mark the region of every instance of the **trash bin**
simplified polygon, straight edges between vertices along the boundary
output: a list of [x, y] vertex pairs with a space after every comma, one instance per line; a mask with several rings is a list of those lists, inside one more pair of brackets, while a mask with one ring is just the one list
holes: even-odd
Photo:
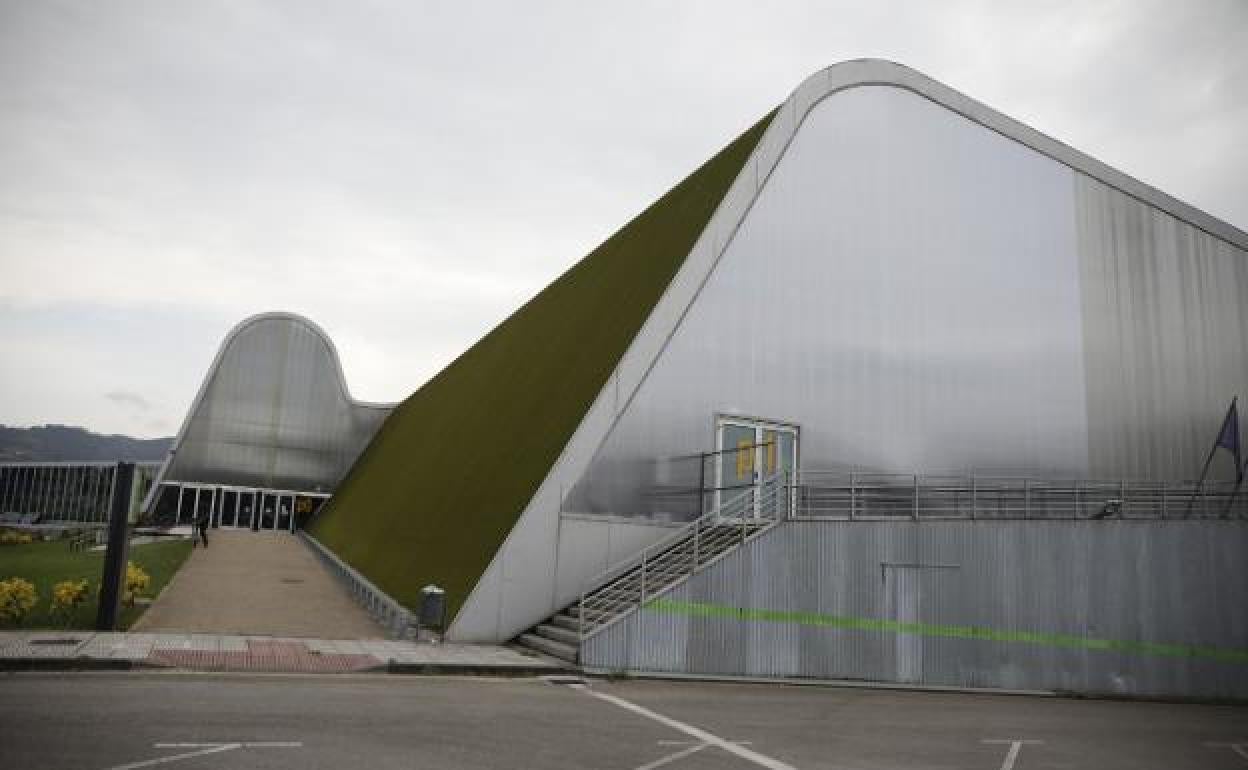
[[435, 629], [439, 632], [444, 631], [445, 609], [445, 593], [443, 589], [434, 585], [427, 585], [421, 591], [419, 614], [419, 624], [422, 629]]

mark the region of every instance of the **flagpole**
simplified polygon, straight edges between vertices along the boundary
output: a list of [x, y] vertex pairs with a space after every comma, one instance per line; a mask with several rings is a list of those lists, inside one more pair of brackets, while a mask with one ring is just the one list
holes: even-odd
[[1223, 512], [1223, 517], [1228, 518], [1231, 516], [1234, 503], [1241, 488], [1244, 475], [1248, 473], [1248, 461], [1245, 461], [1244, 467], [1237, 475], [1237, 482], [1226, 507]]
[[[1218, 449], [1221, 445], [1220, 441], [1223, 429], [1231, 414], [1236, 411], [1237, 395], [1232, 400], [1224, 419], [1220, 425], [1219, 434], [1209, 452], [1201, 473], [1196, 489], [1189, 499], [1185, 512], [1185, 518], [1190, 516], [1192, 506], [1196, 497], [1203, 489], [1203, 482], [1214, 457]], [[1237, 477], [1240, 471], [1237, 467]]]

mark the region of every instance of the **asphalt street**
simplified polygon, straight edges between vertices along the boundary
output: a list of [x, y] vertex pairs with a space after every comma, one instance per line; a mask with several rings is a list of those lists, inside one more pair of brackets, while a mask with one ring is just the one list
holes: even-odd
[[1248, 708], [771, 685], [641, 681], [591, 681], [586, 688], [531, 680], [425, 678], [376, 675], [308, 676], [163, 673], [9, 674], [0, 677], [0, 768], [42, 768], [208, 770], [219, 768], [596, 768], [695, 770], [705, 768], [958, 768], [964, 770], [1028, 770], [1044, 768], [1248, 770]]

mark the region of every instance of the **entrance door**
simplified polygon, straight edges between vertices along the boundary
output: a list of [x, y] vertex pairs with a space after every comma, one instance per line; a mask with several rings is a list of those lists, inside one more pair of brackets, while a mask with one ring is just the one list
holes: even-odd
[[215, 490], [211, 488], [196, 488], [196, 494], [195, 515], [191, 525], [196, 526], [201, 517], [206, 517], [211, 525], [215, 506]]
[[[924, 571], [912, 565], [887, 565], [885, 569], [885, 586], [888, 618], [901, 626], [916, 625], [920, 622], [920, 612]], [[915, 633], [897, 632], [890, 638], [897, 682], [920, 683], [923, 677], [923, 637]], [[885, 650], [885, 660], [888, 660], [889, 650]]]
[[270, 493], [262, 493], [260, 496], [262, 500], [261, 506], [259, 512], [259, 517], [258, 529], [263, 530], [274, 530], [277, 518], [277, 512], [278, 496]]
[[292, 531], [293, 495], [279, 495], [277, 503], [277, 509], [276, 530]]
[[[719, 460], [716, 474], [717, 508], [729, 503], [735, 510], [723, 512], [725, 516], [759, 517], [762, 505], [772, 502], [760, 500], [758, 485], [782, 470], [791, 476], [797, 467], [798, 427], [788, 424], [732, 417], [719, 417], [717, 429], [717, 448]], [[781, 513], [791, 504], [791, 492], [782, 490], [782, 497], [774, 502]], [[754, 493], [736, 502], [744, 491], [751, 489]]]
[[236, 526], [239, 493], [235, 490], [225, 490], [222, 494], [222, 499], [220, 510], [219, 526], [223, 527], [232, 528]]
[[252, 528], [252, 523], [256, 496], [254, 491], [250, 490], [238, 492], [236, 520], [236, 526], [240, 528]]

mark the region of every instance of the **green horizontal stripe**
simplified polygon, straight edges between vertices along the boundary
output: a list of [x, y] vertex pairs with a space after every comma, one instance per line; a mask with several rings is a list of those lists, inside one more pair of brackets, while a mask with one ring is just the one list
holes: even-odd
[[653, 612], [700, 617], [837, 628], [852, 630], [885, 632], [937, 637], [972, 639], [1001, 642], [1035, 644], [1056, 647], [1125, 652], [1147, 655], [1186, 658], [1205, 658], [1234, 663], [1248, 663], [1248, 650], [1227, 649], [1210, 647], [1125, 640], [1101, 639], [1062, 634], [1027, 631], [1017, 631], [968, 626], [919, 623], [820, 614], [816, 613], [749, 608], [657, 598], [646, 603], [645, 609]]

